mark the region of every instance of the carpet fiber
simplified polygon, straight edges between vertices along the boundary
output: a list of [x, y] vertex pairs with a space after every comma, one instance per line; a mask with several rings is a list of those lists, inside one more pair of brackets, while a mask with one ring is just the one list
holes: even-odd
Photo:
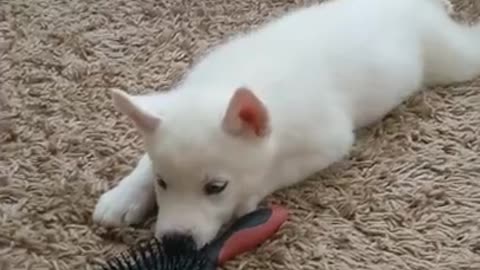
[[[135, 94], [167, 88], [178, 80], [191, 62], [210, 46], [232, 33], [246, 30], [269, 18], [276, 16], [292, 8], [311, 3], [299, 0], [242, 1], [224, 0], [189, 1], [185, 0], [70, 0], [0, 0], [0, 93], [3, 99], [0, 111], [0, 269], [91, 269], [91, 264], [151, 234], [148, 222], [136, 228], [106, 229], [91, 223], [91, 213], [100, 194], [111, 187], [130, 170], [140, 155], [141, 142], [129, 122], [113, 110], [108, 93], [109, 88], [118, 87]], [[240, 257], [228, 264], [225, 269], [376, 269], [380, 270], [399, 269], [480, 269], [480, 80], [429, 89], [410, 99], [379, 123], [362, 132], [350, 157], [298, 186], [279, 192], [270, 198], [291, 208], [291, 219], [274, 238], [253, 252]], [[480, 13], [480, 5], [477, 0], [454, 1], [456, 19], [475, 21]]]

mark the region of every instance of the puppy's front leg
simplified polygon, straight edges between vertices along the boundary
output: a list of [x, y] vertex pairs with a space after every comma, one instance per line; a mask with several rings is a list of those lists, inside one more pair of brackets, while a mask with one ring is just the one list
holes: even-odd
[[146, 216], [155, 207], [154, 175], [150, 160], [148, 155], [144, 154], [133, 171], [118, 184], [118, 186], [103, 194], [97, 204], [93, 216], [93, 220], [98, 223], [109, 226], [129, 225], [141, 222]]

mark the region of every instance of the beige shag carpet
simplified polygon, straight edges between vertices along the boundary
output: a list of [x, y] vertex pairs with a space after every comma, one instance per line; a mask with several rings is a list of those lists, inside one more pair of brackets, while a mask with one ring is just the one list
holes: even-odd
[[[199, 1], [177, 0], [0, 0], [0, 93], [3, 98], [0, 113], [0, 269], [92, 269], [91, 264], [149, 235], [148, 223], [136, 228], [106, 229], [92, 224], [91, 213], [99, 196], [130, 170], [140, 154], [141, 143], [129, 122], [113, 110], [107, 91], [111, 86], [137, 93], [166, 88], [179, 79], [190, 63], [208, 47], [234, 32], [246, 30], [267, 19], [299, 6], [313, 3], [299, 0], [209, 0]], [[480, 269], [480, 80], [428, 90], [412, 98], [378, 124], [363, 132], [350, 158], [319, 174], [301, 185], [278, 193], [271, 198], [291, 208], [291, 218], [276, 236], [253, 252], [244, 255], [229, 263], [225, 269], [279, 270], [374, 269], [380, 270], [399, 269], [431, 270]], [[476, 0], [454, 1], [456, 18], [473, 22], [480, 13], [480, 1]]]

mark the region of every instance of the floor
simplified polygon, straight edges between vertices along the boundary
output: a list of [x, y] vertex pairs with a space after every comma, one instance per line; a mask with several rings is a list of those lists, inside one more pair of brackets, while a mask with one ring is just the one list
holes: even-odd
[[[224, 0], [184, 1], [176, 0], [146, 0], [138, 1], [116, 0], [0, 0], [0, 94], [3, 98], [0, 111], [0, 269], [92, 269], [92, 264], [150, 235], [148, 222], [136, 227], [108, 229], [91, 223], [91, 213], [100, 194], [112, 186], [131, 169], [141, 153], [141, 142], [129, 122], [113, 110], [108, 93], [108, 88], [117, 87], [136, 93], [165, 89], [177, 81], [195, 58], [207, 48], [232, 33], [249, 29], [292, 8], [314, 2], [298, 0], [242, 1]], [[252, 269], [256, 270], [299, 269], [313, 270], [334, 269], [413, 269], [417, 270], [480, 269], [480, 80], [429, 89], [411, 98], [379, 123], [362, 132], [350, 157], [299, 185], [277, 193], [269, 199], [287, 206], [291, 212], [290, 220], [273, 238], [259, 248], [228, 263], [224, 269]], [[473, 21], [480, 15], [480, 2], [473, 0], [453, 0], [455, 15], [458, 19]]]

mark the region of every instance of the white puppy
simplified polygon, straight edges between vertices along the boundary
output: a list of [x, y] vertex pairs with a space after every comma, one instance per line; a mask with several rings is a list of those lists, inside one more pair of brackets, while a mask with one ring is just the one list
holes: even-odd
[[156, 236], [178, 232], [191, 234], [200, 246], [215, 237], [221, 225], [233, 218], [253, 210], [261, 200], [278, 189], [295, 184], [346, 156], [354, 141], [354, 131], [379, 119], [424, 85], [470, 80], [480, 73], [480, 27], [461, 25], [450, 19], [441, 0], [336, 0], [327, 3], [299, 10], [272, 21], [257, 30], [236, 37], [215, 48], [197, 63], [174, 90], [153, 95], [131, 96], [119, 90], [112, 91], [115, 107], [131, 119], [144, 139], [146, 152], [134, 170], [116, 187], [102, 196], [94, 212], [94, 220], [105, 225], [130, 224], [140, 222], [155, 205], [155, 198], [159, 208], [156, 229]]

